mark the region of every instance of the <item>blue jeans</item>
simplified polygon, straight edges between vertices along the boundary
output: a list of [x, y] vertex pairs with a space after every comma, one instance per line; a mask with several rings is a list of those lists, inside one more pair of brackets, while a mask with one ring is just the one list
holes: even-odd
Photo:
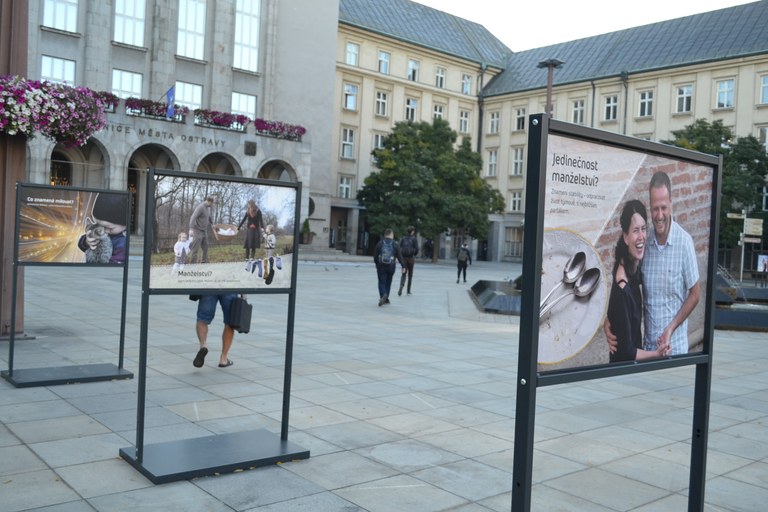
[[390, 265], [376, 265], [378, 281], [378, 289], [380, 298], [385, 295], [389, 296], [393, 277], [396, 267], [395, 263]]
[[226, 294], [222, 295], [202, 295], [198, 302], [197, 320], [209, 325], [215, 317], [217, 301], [221, 306], [222, 312], [224, 316], [223, 322], [227, 325], [230, 315], [230, 309], [232, 302], [238, 295], [236, 294]]

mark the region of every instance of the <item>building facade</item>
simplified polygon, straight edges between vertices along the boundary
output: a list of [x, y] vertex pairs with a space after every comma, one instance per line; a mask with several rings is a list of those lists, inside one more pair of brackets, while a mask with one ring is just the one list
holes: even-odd
[[[332, 141], [326, 124], [332, 113], [330, 101], [311, 101], [307, 94], [306, 77], [313, 76], [313, 95], [329, 99], [333, 93], [333, 65], [336, 45], [337, 3], [306, 0], [148, 0], [116, 2], [97, 0], [30, 0], [29, 5], [28, 77], [82, 86], [116, 95], [120, 100], [107, 111], [107, 126], [81, 147], [66, 147], [39, 137], [29, 141], [27, 175], [30, 182], [132, 191], [132, 234], [143, 235], [146, 169], [155, 168], [303, 182], [302, 218], [328, 208], [329, 150]], [[304, 131], [285, 134], [252, 123], [221, 126], [204, 115], [195, 115], [195, 110], [245, 115], [250, 119], [274, 120]], [[176, 105], [189, 109], [187, 114], [160, 115], [145, 104], [167, 102], [174, 94]]]

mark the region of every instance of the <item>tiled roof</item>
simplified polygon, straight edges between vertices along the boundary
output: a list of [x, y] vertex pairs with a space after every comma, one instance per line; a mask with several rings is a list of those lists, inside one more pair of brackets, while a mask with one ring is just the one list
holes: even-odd
[[481, 25], [408, 0], [339, 0], [339, 22], [364, 29], [481, 64], [503, 67], [511, 51], [491, 33]]
[[539, 62], [554, 58], [566, 63], [553, 74], [553, 85], [581, 82], [613, 76], [619, 77], [622, 72], [636, 73], [746, 56], [768, 52], [768, 0], [743, 5], [656, 23], [516, 53], [510, 56], [503, 72], [492, 80], [484, 90], [486, 97], [546, 87], [547, 71], [537, 67]]

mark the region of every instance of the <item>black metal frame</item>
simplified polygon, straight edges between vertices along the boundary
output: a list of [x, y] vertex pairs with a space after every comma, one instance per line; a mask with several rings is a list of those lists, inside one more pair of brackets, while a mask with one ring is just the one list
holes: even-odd
[[[133, 377], [133, 373], [123, 370], [124, 358], [128, 266], [129, 236], [126, 240], [126, 260], [124, 264], [77, 263], [19, 262], [20, 212], [21, 199], [25, 190], [33, 189], [46, 190], [61, 190], [61, 187], [46, 185], [28, 184], [16, 182], [15, 230], [12, 287], [11, 324], [10, 323], [8, 369], [0, 372], [0, 375], [16, 387], [28, 387], [129, 379]], [[16, 322], [16, 300], [18, 288], [18, 266], [41, 266], [58, 267], [77, 266], [122, 267], [123, 275], [121, 301], [121, 313], [118, 358], [118, 364], [104, 363], [37, 368], [14, 369], [14, 361]], [[106, 192], [117, 195], [128, 195], [128, 192], [73, 187], [67, 187], [67, 191], [84, 192]]]
[[[309, 458], [309, 451], [288, 441], [289, 416], [295, 312], [298, 250], [301, 183], [291, 183], [216, 175], [205, 175], [173, 171], [149, 169], [147, 180], [147, 202], [143, 267], [137, 409], [136, 444], [119, 450], [119, 455], [151, 481], [156, 484], [247, 469], [284, 462]], [[210, 293], [211, 289], [151, 289], [150, 284], [150, 269], [153, 234], [152, 227], [156, 175], [277, 186], [295, 189], [296, 196], [294, 218], [293, 262], [290, 289], [264, 289], [258, 288], [226, 289], [232, 293], [267, 294], [283, 293], [288, 295], [282, 417], [280, 437], [264, 429], [253, 431], [225, 434], [153, 444], [144, 444], [144, 436], [148, 343], [149, 301], [152, 294], [187, 295], [191, 294]]]
[[[705, 483], [713, 336], [714, 287], [716, 271], [716, 256], [722, 164], [722, 158], [703, 154], [554, 120], [544, 113], [530, 116], [529, 129], [522, 289], [528, 291], [522, 296], [519, 348], [512, 500], [512, 510], [516, 512], [530, 512], [533, 464], [536, 393], [538, 387], [690, 365], [696, 365], [695, 381], [688, 511], [703, 511]], [[707, 264], [707, 288], [704, 295], [705, 307], [703, 350], [699, 353], [640, 363], [623, 363], [539, 373], [537, 360], [539, 339], [539, 307], [541, 296], [541, 275], [548, 138], [550, 133], [596, 143], [689, 161], [712, 167], [713, 171], [712, 201], [710, 219], [709, 260]]]

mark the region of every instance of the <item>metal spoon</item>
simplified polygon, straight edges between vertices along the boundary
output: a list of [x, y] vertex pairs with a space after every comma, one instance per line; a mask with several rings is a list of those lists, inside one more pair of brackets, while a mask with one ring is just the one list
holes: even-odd
[[540, 318], [549, 311], [559, 302], [564, 298], [570, 295], [574, 294], [578, 297], [587, 297], [595, 290], [599, 282], [600, 274], [601, 274], [599, 269], [594, 267], [585, 271], [577, 280], [573, 288], [553, 301], [553, 302], [545, 306], [540, 312]]
[[558, 282], [541, 302], [540, 306], [540, 310], [546, 306], [548, 300], [557, 289], [563, 284], [571, 284], [576, 282], [576, 281], [584, 272], [586, 261], [586, 253], [579, 251], [569, 258], [564, 267], [562, 280]]

